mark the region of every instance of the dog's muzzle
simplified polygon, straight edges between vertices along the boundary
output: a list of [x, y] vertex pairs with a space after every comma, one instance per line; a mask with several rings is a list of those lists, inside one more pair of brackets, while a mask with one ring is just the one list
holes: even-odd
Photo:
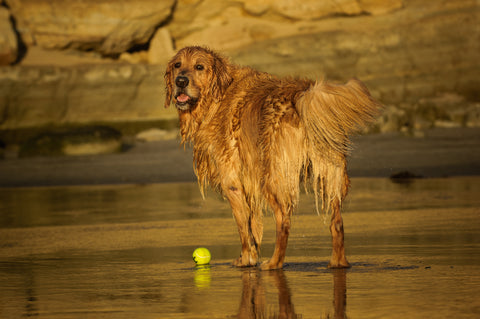
[[175, 84], [180, 88], [185, 88], [187, 87], [189, 83], [189, 79], [187, 77], [183, 76], [178, 76], [175, 80]]
[[180, 75], [176, 77], [175, 82], [177, 89], [177, 93], [175, 97], [177, 109], [182, 110], [186, 110], [192, 107], [190, 106], [195, 104], [196, 100], [189, 96], [187, 89], [188, 86], [190, 81], [189, 81], [188, 77]]

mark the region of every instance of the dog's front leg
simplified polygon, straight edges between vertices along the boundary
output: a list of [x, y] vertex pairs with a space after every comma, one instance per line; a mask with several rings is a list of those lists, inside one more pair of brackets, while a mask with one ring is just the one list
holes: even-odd
[[245, 267], [256, 266], [258, 261], [259, 253], [263, 232], [263, 224], [261, 218], [261, 212], [252, 211], [252, 209], [248, 206], [244, 192], [241, 190], [240, 186], [230, 186], [225, 192], [228, 200], [229, 200], [234, 218], [237, 224], [242, 246], [242, 251], [240, 257], [233, 262], [233, 265], [237, 267]]

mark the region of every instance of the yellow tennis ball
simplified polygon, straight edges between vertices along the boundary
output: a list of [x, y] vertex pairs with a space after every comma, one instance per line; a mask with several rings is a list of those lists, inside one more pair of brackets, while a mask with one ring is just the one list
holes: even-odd
[[195, 249], [195, 251], [193, 253], [193, 259], [197, 265], [204, 265], [209, 264], [209, 263], [211, 259], [211, 255], [208, 249], [203, 247], [202, 247]]

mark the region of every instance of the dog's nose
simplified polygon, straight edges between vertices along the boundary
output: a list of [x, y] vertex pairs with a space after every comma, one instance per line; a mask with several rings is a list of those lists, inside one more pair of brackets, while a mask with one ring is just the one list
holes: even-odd
[[189, 83], [189, 79], [187, 77], [183, 76], [178, 76], [175, 81], [176, 85], [181, 88], [183, 88], [187, 87]]

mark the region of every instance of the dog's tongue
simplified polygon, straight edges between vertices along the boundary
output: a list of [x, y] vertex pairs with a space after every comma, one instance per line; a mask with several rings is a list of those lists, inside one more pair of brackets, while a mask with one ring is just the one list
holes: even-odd
[[189, 100], [189, 96], [188, 96], [184, 94], [180, 94], [177, 98], [177, 101], [183, 103], [188, 101]]

